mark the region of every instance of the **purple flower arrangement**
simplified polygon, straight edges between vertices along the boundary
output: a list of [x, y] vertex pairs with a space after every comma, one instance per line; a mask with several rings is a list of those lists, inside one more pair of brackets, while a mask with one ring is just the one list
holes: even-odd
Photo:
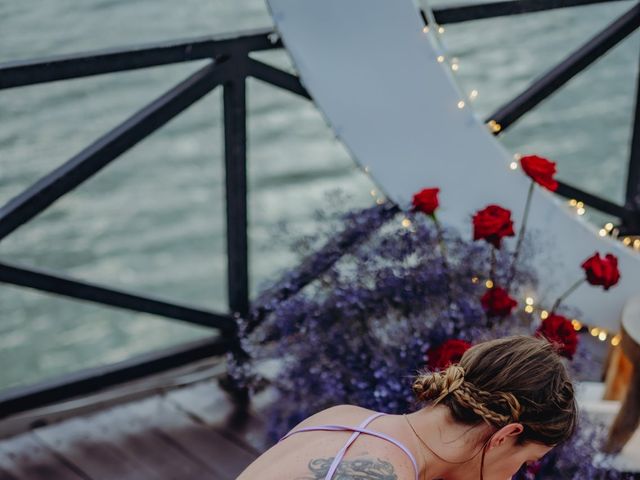
[[[372, 225], [381, 226], [324, 270], [320, 276], [297, 291], [293, 285], [322, 259], [302, 262], [300, 267], [286, 272], [283, 279], [265, 292], [254, 304], [250, 319], [260, 313], [260, 324], [245, 323], [243, 345], [252, 358], [249, 363], [233, 364], [230, 372], [252, 389], [261, 384], [257, 370], [269, 360], [275, 361], [277, 373], [269, 380], [280, 398], [270, 406], [268, 432], [271, 441], [275, 441], [299, 422], [313, 413], [336, 404], [352, 404], [387, 413], [404, 413], [417, 408], [411, 388], [412, 378], [426, 363], [425, 352], [449, 339], [455, 338], [473, 343], [512, 334], [533, 334], [541, 321], [518, 306], [509, 316], [489, 318], [480, 300], [487, 289], [486, 281], [491, 277], [496, 284], [509, 284], [512, 292], [535, 291], [537, 280], [530, 262], [538, 254], [529, 234], [521, 243], [520, 260], [514, 266], [512, 255], [505, 250], [494, 249], [489, 243], [464, 240], [455, 230], [438, 225], [419, 211], [403, 212], [374, 208], [343, 213], [328, 222], [324, 234], [296, 239], [295, 243], [302, 257], [317, 250], [319, 238], [334, 238], [343, 232], [365, 230]], [[518, 479], [569, 478], [604, 478], [604, 470], [593, 467], [590, 457], [595, 451], [595, 436], [600, 431], [585, 420], [573, 440], [555, 449], [541, 463], [537, 472], [519, 472]], [[588, 365], [588, 354], [579, 348], [570, 369]], [[442, 253], [442, 242], [446, 243], [446, 260]]]

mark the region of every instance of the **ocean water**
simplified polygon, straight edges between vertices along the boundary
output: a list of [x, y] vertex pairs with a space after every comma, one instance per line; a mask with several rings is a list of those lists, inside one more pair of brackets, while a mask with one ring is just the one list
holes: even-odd
[[[0, 243], [0, 260], [53, 271], [81, 279], [219, 311], [227, 310], [221, 91], [217, 89]], [[280, 271], [295, 264], [296, 258], [278, 231], [284, 221], [293, 235], [312, 232], [320, 226], [314, 213], [342, 191], [353, 208], [371, 205], [371, 181], [355, 165], [311, 102], [250, 79], [248, 83], [248, 147], [251, 296], [275, 279]], [[195, 62], [0, 91], [0, 202], [5, 202], [204, 64]], [[0, 62], [266, 27], [272, 24], [263, 0], [38, 0], [0, 0]], [[639, 34], [634, 34], [507, 131], [500, 139], [511, 151], [537, 153], [558, 161], [559, 178], [620, 203], [623, 199], [638, 71]], [[0, 389], [34, 382], [80, 368], [114, 362], [142, 352], [207, 335], [206, 329], [0, 284]], [[479, 90], [474, 106], [484, 117], [525, 88], [529, 83], [633, 5], [627, 1], [446, 26], [443, 38], [450, 54], [459, 58], [457, 77], [465, 91]], [[285, 51], [259, 53], [258, 57], [288, 71], [293, 69]], [[608, 219], [590, 210], [589, 219], [599, 224]]]

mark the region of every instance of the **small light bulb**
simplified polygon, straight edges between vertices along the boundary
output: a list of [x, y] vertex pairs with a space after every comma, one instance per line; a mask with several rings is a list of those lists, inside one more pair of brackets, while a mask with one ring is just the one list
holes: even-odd
[[579, 207], [577, 210], [577, 214], [580, 215], [584, 215], [586, 211], [583, 207]]
[[628, 246], [629, 245], [630, 245], [632, 241], [630, 237], [624, 237], [623, 242], [623, 244]]
[[470, 92], [469, 97], [469, 98], [473, 100], [474, 99], [478, 96], [478, 90], [474, 89]]
[[584, 203], [582, 201], [578, 201], [576, 205], [578, 208], [582, 208], [584, 207]]
[[462, 101], [459, 101], [457, 105], [459, 109], [460, 109], [464, 108], [465, 104], [465, 102], [461, 100]]
[[532, 313], [534, 310], [533, 306], [529, 305], [525, 306], [525, 309], [524, 309], [526, 313]]
[[535, 300], [531, 297], [526, 297], [525, 302], [528, 305], [533, 305], [534, 301]]
[[492, 280], [487, 280], [485, 283], [486, 287], [490, 289], [493, 288], [493, 284]]
[[408, 218], [404, 218], [401, 223], [403, 227], [407, 228], [411, 226], [411, 222]]
[[422, 31], [425, 33], [428, 33], [429, 32], [429, 28], [428, 26], [424, 26]]
[[516, 170], [518, 167], [518, 163], [514, 161], [510, 163], [510, 167], [512, 170]]
[[519, 153], [515, 153], [513, 156], [514, 159], [518, 161], [522, 158], [522, 155]]
[[610, 223], [605, 224], [604, 228], [608, 231], [612, 231], [614, 227], [613, 223], [609, 222]]
[[459, 67], [460, 66], [456, 63], [454, 63], [451, 65], [451, 69], [454, 71], [458, 71]]
[[377, 193], [375, 189], [372, 189], [370, 192], [371, 196], [376, 196], [376, 192]]
[[438, 28], [438, 32], [441, 34], [443, 34], [445, 30], [444, 27], [440, 26]]
[[370, 169], [369, 166], [365, 166], [364, 169], [365, 172], [368, 173], [369, 173]]
[[478, 283], [479, 279], [477, 276], [475, 276], [471, 278], [472, 283]]
[[599, 234], [602, 238], [603, 237], [607, 236], [607, 230], [604, 229], [604, 228], [599, 230]]
[[577, 319], [573, 319], [571, 322], [574, 328], [574, 330], [578, 331], [581, 330], [582, 326], [581, 321], [580, 323]]
[[444, 62], [445, 58], [443, 55], [440, 55], [437, 57], [437, 61], [440, 63]]
[[569, 199], [569, 204], [574, 207], [577, 205], [577, 200], [575, 199], [571, 199], [570, 201]]
[[640, 248], [640, 239], [637, 239], [633, 241], [633, 247], [637, 249]]
[[545, 310], [542, 310], [540, 316], [543, 320], [549, 317], [549, 312]]
[[607, 333], [605, 331], [601, 331], [598, 336], [599, 340], [601, 341], [605, 341], [607, 338]]
[[384, 199], [380, 198], [379, 197], [376, 201], [376, 204], [381, 205], [384, 203]]
[[590, 334], [595, 337], [599, 335], [600, 331], [600, 329], [596, 327], [592, 327], [590, 331]]
[[621, 341], [621, 337], [619, 334], [612, 337], [611, 342], [612, 345], [615, 346], [619, 345]]

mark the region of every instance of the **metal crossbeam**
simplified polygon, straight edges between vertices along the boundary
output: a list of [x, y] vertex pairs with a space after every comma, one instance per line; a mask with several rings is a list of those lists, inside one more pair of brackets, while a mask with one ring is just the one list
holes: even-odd
[[598, 59], [605, 53], [638, 28], [640, 24], [640, 5], [636, 5], [630, 9], [566, 58], [536, 80], [522, 93], [492, 114], [486, 121], [496, 121], [501, 127], [500, 132], [502, 132], [526, 113], [555, 92], [572, 78]]
[[97, 392], [110, 387], [182, 366], [204, 359], [223, 354], [228, 351], [228, 340], [220, 337], [207, 338], [139, 355], [124, 361], [74, 372], [58, 378], [46, 380], [33, 385], [10, 388], [0, 392], [0, 419], [18, 413]]
[[582, 201], [583, 203], [603, 212], [623, 219], [629, 215], [629, 211], [624, 207], [575, 187], [562, 182], [558, 182], [558, 188], [555, 193], [566, 198]]
[[178, 320], [192, 324], [219, 329], [225, 333], [232, 334], [237, 330], [236, 321], [229, 316], [199, 309], [194, 307], [172, 303], [151, 297], [127, 292], [79, 280], [51, 272], [0, 262], [0, 282], [34, 289], [76, 299], [138, 312], [147, 313]]
[[218, 57], [228, 55], [239, 46], [248, 51], [259, 51], [283, 47], [281, 41], [274, 38], [272, 29], [256, 29], [228, 35], [209, 36], [129, 47], [55, 56], [40, 59], [12, 62], [0, 64], [0, 89], [4, 89], [55, 81], [131, 70]]
[[253, 77], [267, 83], [289, 91], [310, 100], [312, 99], [309, 93], [302, 84], [299, 77], [249, 57], [248, 64], [248, 74]]
[[617, 2], [622, 0], [510, 0], [506, 1], [459, 5], [438, 9], [434, 9], [434, 16], [438, 24], [448, 24], [506, 16], [538, 12], [570, 7], [575, 7], [603, 3]]
[[0, 208], [0, 240], [37, 215], [49, 206], [56, 200], [75, 188], [107, 165], [121, 154], [132, 147], [165, 124], [225, 80], [228, 71], [223, 66], [213, 62], [196, 72], [143, 108], [62, 165], [39, 180]]

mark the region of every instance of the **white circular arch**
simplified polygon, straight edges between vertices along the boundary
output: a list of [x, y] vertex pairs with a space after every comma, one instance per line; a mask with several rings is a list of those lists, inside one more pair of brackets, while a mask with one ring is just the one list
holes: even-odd
[[[423, 32], [425, 24], [418, 7], [410, 0], [267, 0], [278, 31], [295, 64], [302, 81], [330, 126], [360, 164], [365, 167], [382, 191], [402, 208], [407, 208], [413, 193], [424, 187], [440, 187], [440, 218], [470, 238], [472, 213], [493, 202], [512, 210], [517, 229], [520, 224], [530, 180], [518, 171], [508, 169], [514, 157], [496, 139], [469, 105], [456, 83], [446, 61], [441, 63], [437, 57], [445, 54], [431, 32]], [[619, 257], [621, 282], [608, 291], [583, 284], [565, 302], [582, 310], [585, 322], [615, 331], [619, 328], [621, 311], [627, 299], [640, 291], [640, 256], [617, 241], [599, 236], [596, 228], [577, 215], [551, 192], [535, 188], [527, 228], [542, 233], [540, 240], [546, 247], [544, 261], [539, 264], [540, 287], [535, 298], [548, 308], [559, 294], [584, 275], [579, 265], [596, 251], [613, 253]], [[459, 109], [459, 101], [467, 102]]]

